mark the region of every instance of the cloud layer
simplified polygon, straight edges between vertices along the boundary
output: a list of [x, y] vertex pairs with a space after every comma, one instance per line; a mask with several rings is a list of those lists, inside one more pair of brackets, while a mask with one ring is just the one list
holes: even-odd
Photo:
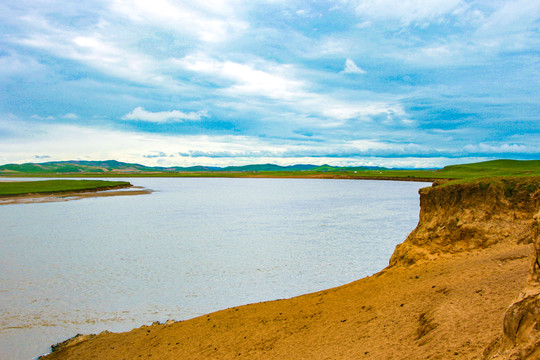
[[153, 112], [147, 111], [141, 107], [137, 107], [131, 112], [123, 116], [122, 119], [127, 120], [136, 120], [159, 123], [163, 123], [169, 121], [181, 122], [185, 120], [199, 120], [204, 117], [208, 117], [208, 112], [203, 110], [195, 112], [188, 112], [188, 113], [177, 110], [165, 111]]
[[[70, 4], [56, 0], [38, 3], [25, 0], [0, 4], [0, 92], [0, 162], [23, 162], [37, 159], [114, 158], [149, 164], [187, 165], [191, 164], [222, 165], [262, 162], [289, 163], [301, 162], [363, 165], [435, 166], [455, 162], [504, 157], [523, 159], [539, 158], [537, 142], [540, 125], [538, 94], [540, 90], [540, 4], [526, 0], [490, 2], [463, 0], [340, 0], [287, 2], [271, 0], [223, 0], [201, 3], [190, 1], [157, 0], [150, 3], [141, 0], [87, 1]], [[75, 145], [65, 138], [54, 135], [64, 132], [79, 140]], [[123, 144], [119, 147], [97, 140], [104, 138]]]

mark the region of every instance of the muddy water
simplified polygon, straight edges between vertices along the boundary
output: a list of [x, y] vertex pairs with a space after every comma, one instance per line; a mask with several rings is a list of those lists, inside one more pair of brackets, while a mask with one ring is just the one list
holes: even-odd
[[32, 359], [50, 350], [49, 345], [79, 333], [96, 333], [104, 330], [123, 331], [155, 321], [186, 319], [231, 306], [293, 296], [343, 284], [371, 274], [386, 266], [396, 244], [403, 241], [418, 221], [418, 189], [430, 184], [407, 182], [296, 179], [242, 179], [130, 178], [130, 182], [156, 191], [149, 195], [90, 198], [74, 201], [0, 206], [0, 359]]

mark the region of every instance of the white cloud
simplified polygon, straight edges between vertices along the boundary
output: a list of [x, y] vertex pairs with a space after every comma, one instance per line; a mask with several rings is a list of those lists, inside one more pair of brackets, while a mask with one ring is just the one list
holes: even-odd
[[385, 115], [390, 117], [399, 116], [405, 116], [406, 114], [401, 105], [397, 104], [392, 104], [385, 102], [361, 102], [356, 104], [352, 104], [337, 101], [330, 103], [326, 103], [326, 108], [322, 111], [324, 115], [333, 118], [343, 120], [380, 115]]
[[345, 120], [384, 114], [390, 116], [404, 116], [405, 112], [401, 106], [397, 104], [383, 101], [369, 100], [362, 100], [348, 101], [337, 98], [328, 93], [322, 94], [308, 90], [310, 86], [308, 82], [296, 79], [295, 68], [290, 65], [279, 65], [261, 60], [255, 64], [242, 64], [229, 61], [220, 61], [208, 57], [202, 54], [196, 54], [173, 60], [176, 65], [203, 75], [211, 75], [216, 83], [223, 84], [224, 80], [228, 82], [219, 92], [228, 96], [238, 97], [243, 103], [246, 98], [264, 97], [273, 100], [281, 101], [280, 105], [292, 109], [293, 114], [301, 115], [313, 115], [327, 117], [334, 121], [325, 120], [318, 125], [325, 128], [342, 125]]
[[483, 20], [474, 35], [477, 46], [481, 46], [486, 49], [493, 49], [497, 51], [521, 50], [525, 48], [532, 48], [536, 50], [540, 44], [538, 33], [540, 29], [538, 22], [540, 18], [540, 2], [527, 0], [519, 0], [513, 1], [503, 2], [501, 6], [487, 16]]
[[70, 120], [75, 120], [79, 118], [80, 117], [76, 114], [72, 113], [66, 113], [66, 114], [62, 116], [62, 118]]
[[145, 23], [196, 37], [200, 41], [215, 43], [226, 39], [233, 34], [244, 31], [248, 28], [248, 24], [237, 17], [235, 12], [238, 8], [238, 0], [227, 0], [195, 2], [189, 2], [162, 0], [147, 1], [143, 0], [116, 0], [111, 3], [111, 10], [115, 13], [127, 18], [136, 23]]
[[[345, 54], [350, 51], [352, 45], [350, 39], [339, 37], [340, 38], [330, 37], [326, 37], [320, 41], [320, 44], [307, 54], [315, 58], [319, 58], [322, 56], [339, 56]], [[307, 49], [308, 52], [311, 49]]]
[[346, 59], [345, 66], [343, 73], [350, 74], [364, 74], [367, 72], [366, 71], [357, 66], [354, 61], [350, 59]]
[[480, 144], [468, 145], [464, 146], [464, 150], [470, 153], [481, 153], [492, 154], [511, 153], [515, 154], [526, 153], [538, 153], [540, 150], [540, 146], [531, 147], [521, 144], [506, 144], [508, 143], [500, 144], [496, 144], [478, 143]]
[[49, 116], [44, 117], [39, 115], [33, 114], [35, 115], [30, 116], [30, 119], [39, 120], [55, 120], [55, 118], [54, 117], [49, 115]]
[[[487, 17], [479, 30], [481, 31], [501, 33], [521, 30], [525, 30], [538, 21], [538, 17], [540, 16], [540, 4], [538, 1], [522, 0], [513, 1], [503, 2], [502, 5]], [[538, 29], [538, 25], [536, 25], [536, 29]]]
[[467, 6], [464, 1], [460, 0], [343, 0], [353, 7], [358, 15], [368, 19], [379, 20], [389, 20], [398, 21], [403, 25], [408, 25], [413, 23], [437, 20], [446, 15], [461, 11], [461, 9]]
[[148, 111], [141, 107], [137, 107], [131, 112], [122, 117], [122, 119], [127, 120], [138, 120], [150, 122], [161, 123], [169, 121], [181, 122], [184, 120], [199, 120], [204, 117], [208, 117], [208, 112], [206, 111], [188, 112], [188, 113], [177, 110], [166, 111], [156, 112], [152, 112]]
[[279, 65], [261, 61], [257, 64], [242, 64], [230, 61], [220, 61], [209, 57], [203, 54], [199, 53], [174, 60], [176, 64], [188, 70], [212, 76], [222, 80], [232, 81], [234, 83], [227, 88], [226, 92], [235, 95], [255, 95], [264, 96], [275, 99], [291, 100], [304, 90], [305, 83], [299, 80], [295, 80], [291, 66], [285, 65]]
[[24, 24], [29, 26], [28, 34], [11, 40], [17, 44], [43, 50], [55, 56], [80, 62], [106, 74], [141, 84], [157, 86], [176, 91], [184, 90], [186, 86], [166, 73], [166, 63], [151, 56], [146, 53], [131, 49], [123, 38], [115, 39], [119, 35], [109, 28], [99, 28], [90, 32], [83, 30], [57, 27], [52, 25], [45, 19], [37, 15], [33, 17], [28, 16], [24, 18]]
[[27, 75], [32, 74], [32, 76], [38, 76], [39, 72], [43, 72], [44, 66], [34, 59], [28, 56], [25, 56], [14, 52], [4, 56], [0, 56], [0, 76], [11, 77], [17, 74], [22, 74]]

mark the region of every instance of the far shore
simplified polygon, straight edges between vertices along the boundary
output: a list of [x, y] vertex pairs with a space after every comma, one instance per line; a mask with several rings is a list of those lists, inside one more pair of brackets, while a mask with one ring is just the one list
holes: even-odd
[[26, 204], [31, 203], [37, 203], [58, 202], [98, 197], [123, 196], [140, 195], [149, 194], [153, 192], [152, 190], [132, 186], [128, 188], [98, 189], [90, 190], [68, 191], [45, 193], [34, 193], [18, 195], [0, 196], [0, 205]]
[[193, 172], [171, 173], [109, 173], [88, 173], [66, 174], [22, 174], [0, 173], [0, 177], [5, 177], [1, 181], [10, 182], [9, 177], [26, 178], [43, 178], [52, 179], [75, 178], [145, 178], [149, 177], [170, 178], [280, 178], [303, 179], [339, 179], [362, 180], [379, 180], [402, 181], [427, 182], [431, 183], [435, 181], [443, 181], [454, 180], [450, 178], [402, 175], [367, 175], [359, 174], [330, 172], [326, 173], [306, 173], [304, 174], [296, 172], [292, 173], [278, 172]]

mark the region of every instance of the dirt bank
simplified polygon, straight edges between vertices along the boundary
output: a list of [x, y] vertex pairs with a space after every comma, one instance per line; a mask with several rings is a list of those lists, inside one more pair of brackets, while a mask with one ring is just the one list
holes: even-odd
[[[248, 305], [221, 311], [186, 321], [146, 326], [121, 334], [104, 333], [96, 336], [82, 336], [60, 346], [44, 359], [233, 359], [450, 359], [508, 358], [512, 353], [533, 354], [535, 350], [536, 298], [525, 297], [522, 292], [539, 278], [533, 274], [528, 277], [531, 258], [536, 259], [536, 252], [532, 242], [540, 242], [536, 236], [533, 218], [538, 211], [540, 179], [501, 180], [460, 185], [433, 187], [421, 191], [421, 214], [418, 226], [396, 251], [388, 268], [377, 274], [340, 287], [288, 299]], [[508, 306], [513, 303], [522, 304], [522, 299], [529, 299], [524, 307]]]

